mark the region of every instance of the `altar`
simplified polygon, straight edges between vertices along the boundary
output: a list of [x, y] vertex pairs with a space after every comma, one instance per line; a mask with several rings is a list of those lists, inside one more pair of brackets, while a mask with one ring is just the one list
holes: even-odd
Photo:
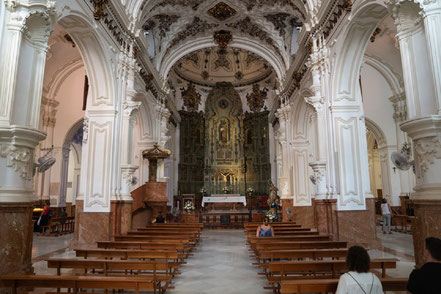
[[[206, 202], [207, 203], [211, 203], [211, 209], [215, 209], [215, 203], [221, 203], [225, 204], [228, 203], [232, 203], [233, 205], [233, 210], [236, 210], [236, 205], [237, 203], [241, 203], [244, 207], [247, 206], [246, 197], [239, 194], [214, 194], [210, 196], [204, 196], [202, 200], [202, 207], [205, 207]], [[225, 207], [225, 205], [222, 206]]]

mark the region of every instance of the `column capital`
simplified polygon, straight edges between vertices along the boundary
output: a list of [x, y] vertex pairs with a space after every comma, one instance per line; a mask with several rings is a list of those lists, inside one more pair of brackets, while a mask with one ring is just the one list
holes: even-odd
[[309, 96], [311, 97], [304, 97], [304, 101], [308, 104], [309, 104], [314, 107], [314, 108], [316, 112], [320, 112], [320, 111], [324, 110], [324, 101], [323, 97], [313, 96]]
[[139, 108], [142, 103], [143, 102], [132, 101], [128, 100], [123, 103], [124, 115], [130, 117], [134, 115], [135, 113]]

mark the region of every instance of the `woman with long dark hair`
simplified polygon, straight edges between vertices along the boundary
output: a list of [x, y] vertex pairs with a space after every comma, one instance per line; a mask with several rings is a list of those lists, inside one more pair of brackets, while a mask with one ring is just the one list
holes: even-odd
[[376, 275], [370, 272], [370, 258], [367, 251], [363, 247], [357, 246], [353, 246], [349, 248], [346, 259], [346, 263], [348, 271], [340, 277], [336, 294], [383, 294], [382, 284]]

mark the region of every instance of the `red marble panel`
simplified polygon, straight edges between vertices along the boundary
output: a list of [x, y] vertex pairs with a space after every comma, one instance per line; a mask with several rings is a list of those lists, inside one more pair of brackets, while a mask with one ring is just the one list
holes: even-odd
[[293, 206], [293, 199], [282, 199], [282, 221], [286, 222], [290, 221], [290, 217], [287, 215], [286, 210], [288, 208], [292, 211], [291, 221], [292, 221], [305, 227], [309, 227], [313, 228], [315, 227], [314, 210], [313, 206]]
[[71, 248], [96, 248], [96, 241], [103, 241], [110, 240], [112, 231], [111, 226], [112, 217], [111, 213], [97, 212], [93, 212], [83, 213], [83, 200], [76, 200], [76, 218], [74, 238], [71, 244]]
[[339, 240], [348, 241], [350, 246], [353, 245], [359, 245], [371, 249], [377, 249], [381, 248], [381, 241], [376, 235], [376, 227], [375, 206], [373, 197], [366, 200], [366, 210], [360, 211], [337, 211], [338, 220], [337, 218], [338, 228]]
[[0, 274], [29, 274], [33, 273], [33, 269], [31, 260], [32, 256], [33, 227], [32, 216], [32, 203], [0, 203], [0, 259], [1, 263], [0, 270]]
[[415, 258], [417, 268], [421, 267], [425, 263], [424, 254], [424, 245], [426, 237], [434, 237], [441, 238], [441, 200], [413, 200], [413, 204], [415, 217], [412, 224]]

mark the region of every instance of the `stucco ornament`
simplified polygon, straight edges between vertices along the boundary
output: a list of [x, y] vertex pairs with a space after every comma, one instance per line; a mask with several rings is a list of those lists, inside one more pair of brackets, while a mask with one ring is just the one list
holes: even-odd
[[425, 173], [429, 168], [429, 166], [435, 162], [435, 159], [441, 159], [441, 147], [440, 140], [436, 137], [429, 137], [424, 139], [418, 140], [415, 145], [415, 150], [417, 155], [420, 168], [422, 173]]
[[0, 147], [0, 157], [7, 157], [7, 166], [12, 167], [15, 171], [20, 173], [20, 177], [26, 180], [30, 180], [32, 178], [33, 160], [33, 152], [29, 148], [19, 147], [11, 145], [6, 144], [2, 144]]

